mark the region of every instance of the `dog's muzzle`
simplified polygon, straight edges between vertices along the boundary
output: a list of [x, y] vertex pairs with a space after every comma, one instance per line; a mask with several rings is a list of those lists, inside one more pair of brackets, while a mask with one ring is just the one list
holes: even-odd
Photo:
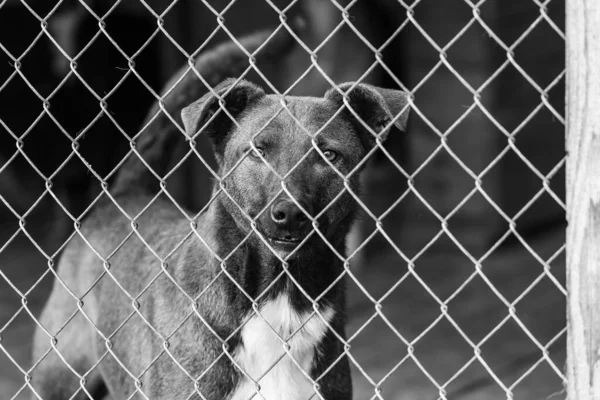
[[[291, 231], [298, 231], [305, 227], [310, 221], [307, 215], [291, 200], [281, 200], [272, 205], [270, 212], [270, 217], [277, 227], [279, 229]], [[306, 209], [308, 207], [302, 206]]]
[[[281, 199], [273, 203], [268, 213], [262, 221], [264, 234], [268, 238], [272, 245], [288, 250], [294, 249], [306, 236], [310, 231], [312, 227], [311, 221], [308, 215], [303, 212], [291, 199]], [[312, 216], [312, 209], [307, 205], [301, 203], [301, 206]]]

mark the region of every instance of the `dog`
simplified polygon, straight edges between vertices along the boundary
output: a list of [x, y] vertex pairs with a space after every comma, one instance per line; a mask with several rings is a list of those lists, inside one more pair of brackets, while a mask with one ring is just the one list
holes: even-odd
[[[66, 246], [58, 266], [52, 293], [43, 311], [34, 338], [34, 360], [42, 359], [32, 372], [33, 398], [52, 400], [71, 398], [99, 398], [107, 393], [114, 399], [240, 399], [293, 400], [308, 399], [347, 400], [353, 397], [345, 331], [345, 239], [358, 213], [359, 173], [369, 153], [386, 138], [393, 125], [404, 131], [410, 102], [406, 92], [349, 82], [328, 90], [323, 97], [289, 97], [283, 99], [246, 80], [228, 78], [200, 97], [191, 83], [167, 97], [163, 106], [170, 113], [180, 111], [181, 122], [191, 146], [199, 133], [209, 137], [219, 168], [211, 202], [195, 219], [164, 196], [153, 196], [144, 185], [136, 185], [136, 176], [147, 173], [135, 168], [123, 170], [116, 195], [98, 205], [84, 220], [78, 233]], [[219, 50], [199, 58], [196, 69], [208, 68], [209, 83], [228, 73], [212, 70], [242, 57], [239, 50]], [[152, 152], [152, 142], [175, 140], [176, 135], [161, 135], [168, 118], [163, 115], [144, 146], [141, 136], [136, 148], [147, 164], [162, 166], [161, 154]], [[244, 43], [259, 43], [259, 35]]]

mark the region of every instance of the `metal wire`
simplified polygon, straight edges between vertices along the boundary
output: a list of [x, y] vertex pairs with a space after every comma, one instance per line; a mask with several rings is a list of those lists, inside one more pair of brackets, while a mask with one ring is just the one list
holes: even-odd
[[[28, 210], [19, 214], [1, 194], [0, 200], [19, 222], [19, 227], [0, 248], [0, 254], [13, 242], [18, 234], [23, 233], [47, 260], [48, 268], [29, 290], [21, 291], [0, 268], [0, 276], [21, 299], [21, 306], [0, 330], [0, 337], [21, 313], [26, 312], [46, 334], [51, 348], [28, 369], [21, 367], [0, 340], [0, 349], [23, 375], [24, 383], [13, 399], [28, 389], [36, 393], [30, 382], [33, 371], [50, 352], [55, 352], [81, 381], [80, 390], [86, 393], [85, 379], [109, 353], [117, 361], [135, 383], [136, 389], [128, 398], [138, 395], [148, 398], [141, 384], [141, 375], [166, 353], [195, 384], [195, 390], [188, 395], [206, 398], [197, 385], [203, 376], [192, 377], [171, 352], [168, 341], [187, 320], [196, 315], [222, 344], [223, 351], [213, 364], [224, 357], [237, 364], [226, 342], [242, 329], [248, 319], [228, 337], [221, 337], [202, 317], [197, 308], [197, 301], [211, 285], [195, 298], [189, 296], [177, 283], [167, 268], [169, 259], [189, 236], [196, 236], [221, 264], [221, 271], [212, 281], [227, 276], [251, 303], [256, 315], [265, 321], [258, 302], [275, 283], [287, 275], [314, 306], [313, 314], [329, 326], [316, 302], [341, 279], [351, 279], [374, 305], [373, 314], [346, 340], [332, 330], [345, 348], [344, 354], [373, 387], [372, 399], [385, 399], [381, 389], [385, 381], [407, 361], [412, 360], [437, 389], [439, 399], [447, 399], [447, 389], [472, 363], [479, 362], [509, 399], [513, 399], [513, 389], [541, 363], [549, 365], [561, 382], [566, 380], [561, 367], [556, 365], [548, 353], [549, 347], [566, 334], [566, 327], [548, 342], [540, 342], [516, 313], [517, 307], [542, 279], [548, 278], [565, 297], [566, 289], [554, 275], [551, 266], [552, 262], [566, 251], [564, 243], [550, 258], [541, 257], [516, 228], [517, 221], [542, 195], [548, 195], [565, 210], [564, 200], [551, 189], [550, 181], [566, 163], [564, 158], [545, 175], [516, 146], [516, 136], [542, 110], [547, 110], [564, 125], [564, 114], [549, 102], [549, 93], [565, 76], [564, 70], [545, 87], [536, 82], [515, 59], [515, 50], [538, 25], [547, 24], [564, 40], [565, 34], [547, 14], [549, 1], [532, 0], [539, 8], [539, 15], [512, 44], [503, 42], [481, 16], [481, 8], [486, 1], [464, 1], [472, 10], [472, 17], [457, 34], [442, 45], [437, 43], [415, 17], [415, 9], [422, 1], [399, 2], [405, 9], [407, 18], [381, 46], [375, 47], [353, 22], [349, 14], [356, 1], [343, 6], [334, 0], [330, 0], [342, 17], [342, 21], [315, 49], [310, 49], [294, 32], [287, 20], [286, 13], [298, 0], [281, 9], [269, 0], [265, 0], [280, 16], [279, 30], [287, 30], [310, 57], [311, 64], [307, 71], [283, 93], [278, 92], [256, 64], [255, 57], [261, 48], [253, 54], [247, 52], [250, 67], [238, 78], [236, 84], [251, 71], [256, 72], [281, 99], [279, 111], [254, 135], [255, 139], [278, 113], [287, 113], [312, 140], [313, 149], [303, 157], [283, 176], [263, 157], [259, 156], [272, 172], [282, 180], [281, 190], [256, 217], [252, 218], [238, 205], [239, 210], [249, 221], [253, 231], [271, 249], [270, 244], [256, 227], [256, 221], [271, 205], [280, 194], [285, 194], [311, 219], [313, 230], [308, 236], [318, 235], [344, 264], [344, 271], [319, 298], [311, 298], [289, 272], [287, 258], [280, 258], [284, 269], [270, 286], [256, 298], [252, 298], [225, 268], [226, 262], [250, 238], [249, 233], [230, 254], [220, 258], [196, 229], [196, 219], [222, 193], [235, 203], [223, 182], [256, 147], [251, 140], [250, 148], [232, 169], [221, 176], [210, 168], [195, 147], [194, 136], [189, 141], [190, 149], [178, 164], [164, 176], [154, 174], [160, 183], [160, 193], [137, 215], [129, 215], [111, 194], [107, 181], [122, 164], [122, 160], [108, 176], [100, 176], [79, 152], [79, 140], [103, 116], [107, 116], [115, 127], [133, 146], [126, 156], [143, 158], [132, 143], [143, 133], [128, 134], [108, 111], [107, 103], [128, 77], [136, 77], [161, 105], [159, 112], [168, 115], [163, 103], [170, 90], [161, 95], [155, 92], [136, 69], [135, 59], [158, 34], [166, 37], [189, 62], [189, 70], [205, 83], [204, 78], [194, 69], [194, 58], [218, 31], [225, 32], [231, 41], [244, 48], [226, 24], [226, 14], [235, 0], [219, 12], [208, 1], [202, 0], [207, 10], [215, 16], [218, 27], [194, 53], [189, 53], [165, 30], [164, 19], [178, 1], [174, 1], [160, 14], [143, 0], [139, 0], [158, 25], [146, 42], [132, 55], [128, 55], [106, 29], [106, 20], [124, 0], [119, 0], [103, 15], [99, 15], [83, 0], [78, 3], [98, 22], [98, 30], [78, 54], [70, 57], [48, 31], [48, 22], [62, 4], [61, 0], [44, 16], [40, 15], [24, 0], [19, 1], [39, 21], [41, 30], [22, 54], [12, 54], [0, 42], [0, 48], [10, 59], [14, 70], [0, 88], [1, 92], [13, 79], [20, 78], [43, 105], [43, 109], [28, 129], [18, 136], [0, 118], [0, 124], [15, 141], [15, 151], [0, 168], [0, 175], [21, 155], [45, 182], [45, 190]], [[398, 87], [410, 93], [409, 108], [418, 115], [439, 138], [439, 145], [412, 174], [405, 171], [382, 144], [380, 138], [363, 122], [375, 138], [376, 146], [357, 167], [346, 176], [337, 170], [317, 146], [315, 140], [322, 130], [311, 134], [291, 113], [285, 98], [309, 71], [316, 70], [343, 95], [344, 106], [360, 120], [359, 115], [352, 108], [347, 96], [319, 64], [317, 54], [343, 26], [350, 28], [375, 56], [375, 60], [358, 80], [357, 85], [375, 68], [382, 68], [392, 77]], [[57, 348], [57, 334], [47, 331], [28, 306], [28, 296], [44, 278], [51, 274], [72, 297], [77, 309], [58, 331], [63, 330], [77, 314], [83, 315], [105, 344], [106, 349], [90, 371], [81, 375], [67, 363]], [[512, 131], [505, 128], [482, 102], [482, 92], [508, 67], [514, 67], [540, 95], [539, 105]], [[316, 216], [310, 216], [289, 190], [285, 181], [313, 150], [344, 180], [344, 190]], [[486, 274], [483, 264], [508, 235], [513, 235], [542, 268], [538, 277], [514, 300], [509, 301]], [[507, 386], [482, 355], [482, 346], [509, 321], [515, 322], [539, 350], [539, 359], [512, 384]], [[348, 180], [378, 149], [405, 178], [409, 188], [387, 209], [377, 216], [351, 188]], [[484, 255], [475, 258], [463, 245], [449, 226], [449, 221], [474, 195], [481, 195], [508, 224], [508, 229]], [[445, 216], [436, 210], [415, 186], [415, 179], [441, 151], [446, 152], [474, 182], [474, 188]], [[479, 277], [506, 307], [507, 315], [481, 340], [473, 341], [448, 311], [448, 305], [472, 281]], [[509, 216], [484, 188], [481, 182], [510, 150], [517, 155], [540, 181], [540, 189], [513, 217]], [[472, 95], [473, 101], [447, 130], [439, 130], [413, 100], [430, 77], [441, 67], [447, 68]], [[448, 144], [448, 138], [474, 110], [480, 110], [506, 138], [506, 144], [496, 157], [479, 173], [472, 171]], [[445, 381], [437, 381], [414, 353], [415, 345], [442, 320], [448, 321], [472, 349], [473, 357]], [[439, 306], [439, 316], [418, 335], [410, 340], [404, 337], [383, 311], [383, 301], [408, 278], [414, 278]], [[409, 194], [416, 196], [439, 222], [440, 230], [416, 255], [408, 256], [393, 241], [384, 228], [383, 219]], [[415, 266], [419, 259], [442, 235], [446, 235], [473, 265], [473, 271], [458, 288], [445, 298], [439, 297], [419, 274]], [[506, 60], [480, 85], [474, 88], [449, 61], [447, 52], [472, 27], [481, 26], [492, 40], [506, 52]], [[372, 296], [350, 266], [350, 260], [378, 233], [408, 266], [408, 271], [380, 297]], [[362, 243], [348, 255], [340, 254], [328, 241], [316, 222], [343, 194], [349, 194], [375, 224], [375, 231], [363, 238]], [[395, 76], [381, 54], [399, 34], [410, 26], [414, 27], [439, 55], [439, 61], [414, 87], [408, 88]], [[406, 346], [408, 352], [379, 380], [372, 379], [350, 350], [353, 341], [376, 317], [380, 318]], [[168, 255], [162, 256], [152, 249], [138, 229], [137, 219], [162, 195], [166, 195], [173, 201], [190, 225], [190, 231]], [[167, 188], [166, 181], [188, 157], [198, 157], [218, 182], [219, 187], [205, 208], [194, 216], [179, 206]], [[171, 334], [163, 335], [139, 312], [139, 299], [160, 276], [166, 276], [190, 302], [187, 317]], [[54, 271], [54, 263], [67, 242], [78, 235], [103, 262], [104, 272], [83, 295], [77, 296]], [[139, 237], [162, 267], [140, 293], [134, 295], [127, 292], [111, 271], [111, 259], [129, 237]], [[163, 349], [140, 375], [132, 374], [113, 351], [113, 338], [133, 315], [139, 317], [163, 344]], [[81, 221], [102, 197], [108, 197], [130, 222], [131, 231], [107, 257], [99, 253], [81, 231]], [[78, 60], [101, 37], [106, 38], [128, 63], [127, 71], [110, 92], [102, 95], [94, 91], [78, 70]], [[72, 78], [76, 78], [99, 103], [100, 111], [87, 127], [73, 137], [55, 118], [50, 105], [57, 92]], [[71, 144], [72, 154], [50, 175], [45, 175], [24, 152], [24, 140], [44, 116], [50, 117]], [[83, 298], [102, 279], [110, 279], [125, 293], [131, 303], [130, 314], [111, 335], [103, 334], [83, 308]], [[71, 158], [82, 160], [103, 190], [81, 215], [73, 215], [62, 203], [53, 189], [53, 180]], [[26, 225], [27, 218], [46, 196], [51, 196], [72, 222], [74, 229], [68, 240], [55, 252], [49, 255], [33, 238]], [[23, 59], [42, 38], [47, 38], [69, 63], [70, 71], [49, 95], [43, 96], [22, 71]], [[280, 341], [286, 354], [301, 369], [290, 353], [287, 339], [271, 328]], [[224, 95], [210, 90], [218, 98], [222, 111], [235, 120], [224, 106]], [[317, 387], [320, 380], [335, 364], [314, 380], [304, 373]], [[257, 381], [243, 371], [246, 377], [258, 386]], [[0, 12], [7, 1], [0, 2]]]

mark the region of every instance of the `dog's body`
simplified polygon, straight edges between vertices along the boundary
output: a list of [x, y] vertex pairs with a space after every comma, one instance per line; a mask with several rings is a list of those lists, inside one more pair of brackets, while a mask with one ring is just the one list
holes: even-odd
[[[189, 223], [171, 203], [159, 201], [138, 219], [140, 235], [161, 258], [172, 252], [183, 239], [184, 243], [166, 261], [166, 274], [160, 275], [145, 292], [145, 288], [161, 270], [161, 263], [134, 234], [109, 260], [108, 276], [102, 262], [81, 238], [68, 245], [58, 270], [59, 276], [77, 297], [83, 297], [83, 309], [105, 337], [100, 336], [83, 315], [78, 315], [57, 335], [59, 351], [74, 369], [84, 375], [107, 350], [107, 337], [124, 370], [110, 354], [88, 378], [90, 391], [101, 378], [115, 399], [128, 398], [135, 390], [135, 377], [140, 377], [141, 388], [150, 399], [186, 399], [194, 390], [193, 382], [170, 357], [175, 358], [191, 377], [200, 378], [200, 393], [207, 399], [250, 399], [255, 385], [236, 369], [229, 356], [234, 360], [264, 389], [260, 393], [267, 399], [307, 399], [314, 393], [312, 384], [290, 359], [278, 360], [284, 353], [283, 342], [272, 332], [271, 327], [285, 340], [298, 330], [289, 341], [291, 353], [308, 375], [314, 365], [313, 376], [320, 376], [342, 353], [343, 345], [335, 338], [319, 315], [313, 313], [311, 305], [301, 300], [299, 292], [280, 289], [270, 293], [269, 300], [259, 301], [262, 318], [254, 315], [251, 303], [221, 270], [220, 264], [195, 235], [190, 236]], [[107, 207], [99, 210], [87, 220], [82, 234], [103, 258], [107, 258], [131, 232], [130, 221], [115, 207]], [[243, 238], [233, 233], [224, 216], [211, 210], [198, 219], [201, 235], [217, 254], [224, 258]], [[56, 359], [58, 364], [43, 363], [33, 376], [42, 375], [45, 386], [37, 387], [43, 399], [69, 398], [79, 386], [79, 379]], [[58, 282], [41, 321], [50, 332], [55, 333], [77, 309], [76, 301]], [[227, 263], [235, 280], [246, 289], [261, 290], [248, 282], [255, 272], [248, 260], [261, 260], [260, 246], [250, 245], [235, 252]], [[347, 361], [340, 363], [320, 382], [325, 398], [349, 398], [350, 385]], [[343, 336], [344, 314], [334, 314], [330, 306], [323, 306], [319, 314]], [[135, 216], [152, 198], [116, 199], [123, 208]], [[272, 271], [262, 279], [267, 283], [281, 268], [273, 259], [265, 269]], [[37, 345], [47, 350], [50, 338], [38, 331]], [[291, 306], [294, 301], [307, 304], [300, 312]], [[232, 335], [228, 342], [228, 356], [223, 354], [223, 342]], [[134, 299], [138, 296], [140, 316], [135, 313]], [[97, 284], [84, 298], [85, 292], [104, 274]], [[195, 315], [192, 299], [199, 296]], [[171, 356], [163, 352], [165, 339]], [[157, 360], [147, 372], [140, 376], [157, 356]], [[342, 296], [339, 287], [334, 296]], [[119, 329], [132, 312], [132, 317]]]
[[[212, 140], [222, 179], [214, 189], [214, 201], [193, 221], [168, 200], [154, 198], [133, 187], [114, 197], [119, 206], [107, 201], [87, 218], [79, 236], [67, 246], [58, 268], [59, 277], [40, 321], [48, 332], [36, 332], [34, 358], [43, 357], [55, 335], [60, 356], [52, 351], [33, 373], [33, 386], [44, 400], [68, 399], [83, 385], [61, 358], [77, 373], [85, 376], [85, 389], [91, 391], [103, 383], [115, 400], [128, 398], [137, 391], [152, 399], [240, 399], [293, 400], [320, 398], [331, 400], [350, 400], [352, 389], [345, 340], [345, 311], [344, 268], [345, 240], [358, 210], [353, 195], [358, 189], [358, 169], [377, 141], [368, 130], [375, 130], [383, 141], [392, 123], [404, 128], [407, 116], [407, 98], [402, 92], [361, 85], [341, 84], [340, 90], [354, 89], [346, 100], [364, 123], [357, 121], [349, 110], [338, 111], [345, 103], [342, 93], [333, 89], [322, 98], [288, 98], [287, 110], [279, 113], [280, 99], [245, 81], [225, 80], [210, 93], [192, 103], [180, 113], [187, 133], [192, 139], [200, 130]], [[77, 298], [85, 315], [78, 311]], [[123, 215], [121, 207], [134, 221]]]

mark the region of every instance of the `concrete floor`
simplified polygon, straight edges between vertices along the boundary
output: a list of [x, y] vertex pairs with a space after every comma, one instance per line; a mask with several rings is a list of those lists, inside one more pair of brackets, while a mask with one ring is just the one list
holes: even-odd
[[[565, 295], [549, 277], [543, 275], [545, 269], [521, 244], [494, 251], [483, 263], [480, 275], [471, 261], [443, 236], [416, 260], [413, 273], [409, 272], [405, 263], [390, 247], [367, 260], [355, 273], [356, 281], [349, 280], [349, 333], [356, 399], [417, 400], [449, 399], [464, 400], [487, 399], [564, 399], [563, 381], [559, 374], [563, 369], [565, 360]], [[48, 293], [52, 280], [45, 259], [22, 232], [2, 249], [17, 228], [14, 218], [2, 218], [0, 224], [0, 380], [0, 399], [29, 399], [29, 391], [24, 386], [23, 371], [31, 367], [30, 346], [34, 323], [32, 316], [38, 315]], [[559, 228], [533, 240], [529, 244], [549, 266], [553, 277], [563, 286], [565, 281], [564, 228]], [[50, 223], [49, 209], [42, 206], [26, 226], [44, 249], [56, 249], [57, 228]], [[548, 360], [521, 325], [543, 346], [547, 346]], [[515, 320], [497, 293], [508, 302], [516, 302], [514, 310]], [[447, 305], [445, 314], [432, 294]], [[380, 301], [379, 313], [373, 301]], [[22, 298], [15, 290], [28, 294]]]

